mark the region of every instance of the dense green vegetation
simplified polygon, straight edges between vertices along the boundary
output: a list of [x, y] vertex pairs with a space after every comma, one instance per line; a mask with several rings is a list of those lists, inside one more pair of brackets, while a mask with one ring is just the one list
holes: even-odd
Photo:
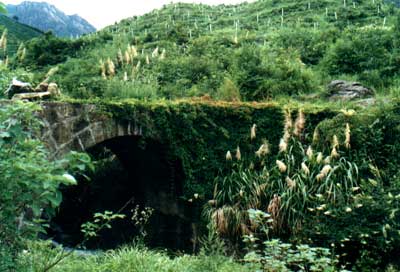
[[72, 153], [62, 160], [50, 161], [48, 152], [37, 138], [40, 127], [40, 122], [34, 115], [34, 111], [38, 111], [38, 106], [33, 104], [26, 105], [22, 102], [3, 106], [0, 111], [0, 167], [1, 175], [0, 182], [1, 186], [0, 195], [0, 267], [2, 271], [11, 269], [19, 251], [23, 245], [24, 240], [28, 238], [35, 238], [39, 232], [43, 232], [44, 222], [42, 218], [52, 216], [62, 200], [62, 195], [59, 190], [61, 185], [71, 185], [76, 184], [75, 178], [71, 175], [90, 166], [90, 158], [83, 154]]
[[[49, 70], [49, 65], [59, 64], [60, 70], [54, 77], [66, 94], [76, 98], [91, 98], [95, 97], [152, 99], [157, 98], [175, 98], [207, 95], [217, 99], [257, 101], [284, 96], [300, 97], [312, 93], [320, 93], [331, 79], [355, 79], [375, 89], [381, 94], [387, 94], [396, 88], [399, 66], [398, 35], [399, 23], [397, 19], [399, 12], [392, 3], [387, 3], [380, 0], [340, 1], [259, 1], [233, 6], [215, 6], [184, 4], [171, 4], [145, 15], [124, 20], [92, 35], [85, 36], [77, 41], [61, 41], [47, 36], [34, 40], [26, 45], [28, 55], [20, 65]], [[56, 49], [61, 42], [75, 51], [61, 50], [50, 54], [38, 48], [37, 44], [44, 44]]]
[[[231, 251], [242, 251], [244, 244], [248, 244], [247, 255], [243, 260], [249, 269], [256, 269], [260, 264], [268, 271], [284, 271], [282, 267], [289, 268], [314, 264], [325, 268], [337, 263], [357, 271], [370, 271], [383, 270], [389, 265], [397, 265], [399, 187], [398, 182], [398, 154], [400, 145], [398, 138], [400, 119], [398, 103], [351, 112], [307, 106], [301, 115], [292, 110], [293, 124], [288, 126], [290, 118], [286, 117], [279, 104], [257, 104], [197, 102], [141, 102], [98, 103], [103, 110], [122, 120], [134, 118], [148, 128], [144, 132], [143, 141], [156, 140], [170, 147], [171, 160], [181, 158], [185, 173], [185, 197], [189, 200], [197, 193], [199, 204], [210, 199], [207, 210], [211, 211], [209, 219], [222, 240], [219, 247]], [[128, 264], [124, 259], [135, 256], [137, 249], [133, 247], [111, 255], [86, 257], [67, 255], [60, 265], [54, 266], [55, 271], [67, 271], [74, 267], [87, 265], [87, 271], [97, 271], [101, 267], [117, 267], [123, 263]], [[32, 244], [24, 255], [15, 254], [19, 264], [29, 267], [53, 263], [59, 255], [51, 247]], [[211, 265], [219, 267], [219, 260], [189, 258], [195, 267]], [[274, 237], [294, 244], [305, 254], [300, 257], [287, 251], [290, 244], [269, 240]], [[8, 171], [23, 171], [28, 177], [40, 168], [14, 168], [16, 164], [9, 164]], [[165, 262], [166, 267], [182, 259], [169, 260], [164, 256], [151, 253], [149, 257]], [[286, 142], [287, 153], [283, 153], [282, 131], [290, 131], [290, 141]], [[272, 204], [276, 194], [280, 196], [280, 208], [274, 212]], [[8, 113], [18, 109], [14, 106], [4, 110], [6, 119]], [[226, 160], [226, 150], [231, 152], [234, 161]], [[250, 213], [249, 209], [269, 212], [264, 217], [263, 213]], [[277, 160], [285, 165], [286, 171], [281, 170]], [[328, 188], [333, 188], [334, 195], [328, 195]], [[257, 124], [256, 133], [252, 132], [253, 123]], [[223, 258], [227, 265], [238, 266]], [[211, 244], [218, 245], [217, 241], [214, 235]], [[333, 254], [339, 255], [338, 259], [329, 257]], [[254, 224], [259, 218], [267, 220]], [[98, 268], [91, 263], [102, 263]], [[309, 144], [313, 151], [311, 155], [308, 149]], [[318, 151], [323, 152], [322, 162]], [[243, 244], [241, 234], [246, 236]], [[26, 115], [16, 114], [21, 119]], [[350, 135], [346, 128], [349, 123]], [[214, 190], [214, 177], [217, 185]], [[151, 265], [142, 259], [145, 265]], [[325, 171], [325, 176], [318, 177]]]
[[[155, 141], [168, 149], [168, 160], [181, 162], [184, 179], [182, 199], [190, 203], [196, 224], [201, 227], [201, 249], [198, 256], [177, 255], [173, 258], [162, 252], [150, 251], [135, 243], [107, 253], [80, 256], [43, 242], [33, 241], [43, 225], [37, 221], [42, 207], [50, 217], [60, 202], [59, 184], [74, 184], [74, 179], [69, 174], [82, 175], [87, 167], [92, 168], [87, 156], [74, 153], [60, 161], [48, 162], [48, 153], [33, 132], [40, 127], [32, 113], [36, 106], [18, 103], [0, 110], [0, 170], [2, 174], [0, 192], [0, 236], [0, 267], [22, 271], [206, 271], [337, 271], [344, 269], [359, 271], [399, 271], [400, 214], [400, 137], [399, 71], [400, 67], [400, 13], [393, 3], [379, 0], [335, 1], [260, 1], [232, 6], [213, 6], [186, 4], [171, 4], [142, 16], [130, 18], [96, 33], [74, 40], [60, 39], [48, 34], [26, 42], [12, 59], [9, 66], [1, 65], [0, 88], [4, 89], [13, 76], [37, 85], [54, 66], [50, 80], [57, 82], [62, 89], [65, 101], [96, 104], [100, 110], [123, 122], [138, 123], [144, 127], [141, 144]], [[375, 89], [377, 96], [372, 104], [325, 101], [325, 85], [334, 79], [357, 80]], [[25, 232], [15, 221], [26, 209], [34, 211]], [[92, 235], [103, 226], [98, 223], [113, 216], [97, 214], [98, 221], [85, 224]]]

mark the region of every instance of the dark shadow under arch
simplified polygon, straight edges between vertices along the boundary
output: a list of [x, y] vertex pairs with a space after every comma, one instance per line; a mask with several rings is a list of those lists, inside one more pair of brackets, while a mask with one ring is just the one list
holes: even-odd
[[115, 221], [112, 225], [112, 229], [101, 231], [99, 237], [90, 240], [86, 245], [89, 249], [110, 249], [129, 242], [138, 234], [138, 229], [131, 220], [132, 211], [138, 204], [141, 209], [149, 206], [155, 210], [146, 229], [148, 233], [147, 240], [149, 246], [159, 248], [166, 248], [174, 250], [188, 250], [192, 248], [190, 240], [192, 234], [190, 212], [185, 202], [180, 198], [182, 194], [184, 177], [181, 163], [177, 158], [173, 158], [168, 147], [155, 141], [143, 141], [139, 136], [127, 136], [110, 139], [95, 146], [87, 151], [96, 159], [100, 159], [102, 165], [92, 177], [90, 182], [82, 181], [77, 186], [63, 189], [63, 201], [58, 212], [51, 222], [51, 227], [49, 233], [56, 241], [68, 246], [75, 246], [81, 242], [83, 237], [80, 231], [81, 224], [90, 220], [95, 212], [111, 211], [115, 212], [128, 203], [122, 213], [126, 214], [126, 219]]

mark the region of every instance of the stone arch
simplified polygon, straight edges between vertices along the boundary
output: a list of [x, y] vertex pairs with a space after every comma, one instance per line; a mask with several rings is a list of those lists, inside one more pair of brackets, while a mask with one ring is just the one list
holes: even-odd
[[142, 136], [142, 128], [136, 123], [119, 121], [112, 118], [106, 114], [99, 111], [95, 105], [91, 104], [64, 103], [60, 102], [46, 102], [41, 104], [43, 110], [40, 114], [42, 121], [43, 119], [44, 127], [42, 133], [42, 138], [49, 149], [53, 157], [59, 157], [71, 151], [84, 151], [100, 143], [113, 138], [124, 136]]
[[[66, 208], [60, 207], [65, 213], [55, 217], [54, 226], [61, 226], [62, 231], [51, 230], [55, 236], [60, 235], [73, 236], [78, 239], [75, 235], [81, 232], [76, 227], [67, 224], [80, 222], [75, 213], [79, 210], [79, 215], [88, 219], [95, 210], [85, 208], [105, 204], [103, 208], [113, 210], [117, 208], [107, 204], [123, 205], [125, 201], [129, 200], [132, 193], [142, 206], [148, 206], [156, 209], [152, 221], [154, 228], [150, 228], [149, 238], [150, 246], [165, 247], [182, 250], [190, 247], [190, 240], [192, 233], [192, 221], [187, 202], [181, 199], [184, 179], [182, 166], [178, 158], [168, 159], [169, 147], [155, 140], [146, 139], [147, 150], [139, 150], [142, 137], [142, 127], [137, 123], [117, 120], [99, 110], [96, 105], [58, 102], [43, 102], [40, 115], [44, 125], [41, 137], [49, 149], [53, 158], [61, 156], [71, 151], [81, 151], [90, 153], [98, 148], [111, 151], [119, 161], [121, 168], [120, 176], [114, 173], [108, 176], [110, 180], [122, 188], [113, 192], [113, 187], [104, 180], [96, 185], [97, 189], [86, 187], [66, 188], [73, 191], [67, 192]], [[132, 225], [126, 223], [120, 228], [115, 226], [115, 231], [129, 236], [133, 233], [125, 230]], [[104, 235], [104, 239], [110, 241], [123, 241], [118, 234], [113, 233]], [[75, 199], [79, 198], [83, 202], [79, 204], [79, 208], [74, 206], [73, 200], [68, 202], [68, 197]], [[75, 230], [66, 235], [65, 229]], [[89, 198], [84, 195], [88, 192], [92, 193]], [[107, 248], [110, 244], [106, 242], [103, 246]], [[135, 162], [139, 162], [139, 166], [134, 167]], [[61, 237], [58, 242], [65, 242]], [[162, 153], [159, 149], [165, 149]]]

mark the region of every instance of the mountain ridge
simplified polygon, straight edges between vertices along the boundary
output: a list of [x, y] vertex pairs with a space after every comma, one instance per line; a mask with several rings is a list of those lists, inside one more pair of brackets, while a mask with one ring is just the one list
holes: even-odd
[[95, 27], [91, 25], [88, 21], [78, 15], [79, 14], [68, 15], [53, 5], [46, 2], [35, 2], [25, 1], [20, 4], [14, 5], [9, 4], [6, 6], [9, 16], [24, 24], [32, 26], [45, 32], [48, 31], [52, 31], [56, 35], [60, 37], [75, 37], [96, 31]]

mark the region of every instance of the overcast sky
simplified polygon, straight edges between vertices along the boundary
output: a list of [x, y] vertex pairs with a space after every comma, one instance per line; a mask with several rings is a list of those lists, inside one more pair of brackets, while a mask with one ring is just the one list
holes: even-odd
[[[97, 28], [99, 29], [125, 18], [135, 15], [141, 15], [154, 9], [162, 7], [162, 5], [172, 2], [193, 2], [211, 4], [234, 4], [246, 1], [242, 0], [183, 0], [179, 1], [163, 0], [111, 0], [107, 1], [103, 0], [45, 0], [45, 2], [51, 3], [64, 12], [69, 15], [78, 14], [87, 20]], [[18, 4], [24, 1], [20, 0], [0, 0], [1, 1], [7, 4]], [[40, 1], [34, 1], [37, 2], [43, 2], [44, 0]]]

